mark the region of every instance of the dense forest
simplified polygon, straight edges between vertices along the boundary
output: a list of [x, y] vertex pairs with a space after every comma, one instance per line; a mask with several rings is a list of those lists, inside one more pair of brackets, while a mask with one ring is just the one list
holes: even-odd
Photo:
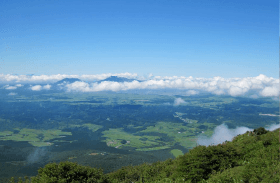
[[174, 159], [170, 159], [150, 164], [146, 163], [136, 166], [126, 166], [116, 171], [104, 174], [103, 170], [86, 166], [82, 166], [75, 163], [70, 162], [50, 163], [46, 165], [38, 170], [38, 175], [33, 177], [17, 178], [11, 178], [9, 182], [34, 183], [96, 183], [107, 183], [158, 182], [186, 182], [225, 183], [250, 182], [278, 183], [280, 180], [279, 137], [279, 129], [270, 132], [261, 127], [251, 132], [236, 136], [231, 142], [227, 141], [222, 144], [207, 146], [198, 146], [194, 148], [187, 153]]

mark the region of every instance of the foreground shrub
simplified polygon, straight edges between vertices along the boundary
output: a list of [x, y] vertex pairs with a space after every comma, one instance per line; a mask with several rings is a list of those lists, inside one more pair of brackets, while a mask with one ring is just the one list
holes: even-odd
[[44, 168], [40, 168], [38, 171], [38, 175], [36, 177], [32, 177], [31, 182], [34, 183], [104, 183], [108, 182], [106, 177], [101, 169], [98, 169], [85, 166], [82, 166], [75, 163], [69, 162], [62, 162], [58, 164], [54, 163], [47, 164]]
[[179, 158], [179, 166], [178, 171], [180, 176], [185, 178], [185, 180], [191, 180], [192, 182], [196, 182], [200, 181], [204, 179], [208, 179], [211, 173], [226, 170], [226, 169], [235, 167], [237, 164], [237, 160], [240, 156], [238, 152], [235, 147], [231, 144], [220, 144], [216, 146], [209, 146], [207, 147], [203, 146], [199, 146], [191, 150], [190, 152]]

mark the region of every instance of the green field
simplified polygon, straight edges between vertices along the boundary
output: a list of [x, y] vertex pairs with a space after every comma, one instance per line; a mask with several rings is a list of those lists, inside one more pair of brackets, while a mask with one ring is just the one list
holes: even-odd
[[[137, 151], [150, 151], [154, 150], [167, 149], [173, 147], [177, 143], [188, 149], [196, 146], [196, 136], [199, 130], [195, 127], [189, 127], [179, 123], [163, 122], [159, 122], [154, 126], [148, 126], [145, 130], [139, 131], [135, 133], [130, 133], [123, 131], [123, 128], [111, 128], [108, 130], [102, 132], [105, 138], [104, 142], [106, 142], [108, 146], [119, 148], [126, 147], [131, 147], [136, 148]], [[161, 140], [161, 137], [154, 134], [155, 132], [161, 134], [165, 134], [172, 140], [168, 141]], [[127, 143], [123, 144], [120, 142], [123, 140], [127, 141]], [[130, 127], [133, 128], [133, 126]]]
[[102, 128], [104, 126], [94, 124], [86, 123], [87, 124], [79, 125], [70, 125], [70, 127], [85, 127], [92, 131], [93, 132], [94, 132]]
[[[157, 142], [157, 139], [160, 137], [154, 136], [140, 136], [125, 132], [122, 128], [115, 128], [117, 129], [109, 128], [111, 129], [102, 132], [104, 137], [107, 139], [103, 141], [106, 142], [108, 146], [119, 148], [125, 147], [126, 146], [130, 147], [137, 148], [137, 150], [141, 150], [141, 148], [145, 148], [153, 146], [159, 146], [159, 142]], [[124, 140], [126, 141], [126, 144], [122, 144], [121, 141]], [[141, 140], [141, 139], [145, 139], [146, 140]]]
[[177, 157], [181, 155], [185, 155], [184, 154], [181, 150], [177, 149], [174, 149], [170, 151], [174, 156], [175, 157]]
[[140, 132], [150, 133], [148, 132], [156, 132], [165, 134], [169, 137], [173, 139], [173, 141], [167, 142], [166, 143], [166, 144], [171, 146], [178, 142], [181, 145], [186, 148], [191, 148], [196, 146], [196, 139], [194, 136], [190, 136], [195, 134], [196, 128], [191, 128], [179, 123], [163, 122], [159, 122], [154, 126], [147, 127], [147, 129]]
[[20, 141], [28, 141], [31, 145], [39, 147], [42, 146], [49, 146], [53, 144], [49, 142], [49, 141], [56, 138], [62, 138], [67, 135], [72, 135], [71, 132], [63, 132], [60, 130], [42, 130], [23, 128], [24, 129], [15, 128], [14, 131], [6, 131], [0, 132], [0, 140], [7, 141], [5, 140]]

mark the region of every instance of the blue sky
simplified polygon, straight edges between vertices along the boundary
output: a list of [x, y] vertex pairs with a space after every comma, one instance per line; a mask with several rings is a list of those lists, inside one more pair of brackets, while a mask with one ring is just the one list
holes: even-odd
[[227, 78], [238, 77], [253, 77], [262, 74], [270, 77], [279, 78], [279, 2], [275, 0], [268, 1], [248, 0], [225, 1], [219, 0], [208, 1], [204, 0], [143, 0], [133, 1], [129, 0], [71, 1], [54, 0], [42, 1], [0, 0], [0, 74], [34, 74], [38, 75], [45, 74], [87, 74], [120, 73], [128, 72], [143, 75], [176, 76], [210, 77], [219, 76]]

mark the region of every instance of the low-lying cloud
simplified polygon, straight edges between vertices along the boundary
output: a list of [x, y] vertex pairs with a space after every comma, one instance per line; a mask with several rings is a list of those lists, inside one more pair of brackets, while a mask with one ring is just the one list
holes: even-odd
[[[16, 75], [0, 75], [0, 82], [7, 84], [15, 83], [19, 84], [29, 83], [33, 85], [31, 90], [38, 91], [44, 89], [48, 89], [47, 87], [43, 88], [42, 84], [53, 83], [66, 78], [77, 78], [81, 80], [73, 83], [62, 85], [62, 89], [66, 89], [67, 91], [84, 92], [112, 91], [116, 92], [120, 91], [135, 90], [158, 90], [173, 89], [185, 91], [185, 95], [189, 96], [207, 92], [217, 95], [246, 96], [254, 98], [263, 97], [278, 97], [279, 93], [279, 79], [265, 76], [261, 74], [255, 77], [237, 78], [228, 78], [228, 79], [220, 77], [206, 78], [197, 78], [180, 76], [166, 77], [150, 75], [140, 82], [136, 80], [140, 78], [137, 74], [125, 73], [114, 74], [108, 73], [109, 74], [89, 75], [44, 75], [38, 76]], [[111, 76], [123, 77], [131, 79], [136, 79], [132, 82], [121, 82], [121, 83], [109, 81], [105, 81], [98, 83], [97, 81], [105, 79]], [[8, 85], [7, 89], [15, 89], [16, 85]]]
[[177, 106], [179, 106], [180, 104], [184, 104], [188, 103], [186, 102], [181, 98], [177, 98], [174, 100], [174, 104], [172, 105]]
[[51, 88], [51, 85], [47, 84], [49, 85], [45, 85], [43, 86], [39, 85], [31, 86], [30, 89], [34, 91], [48, 90]]
[[110, 73], [101, 74], [91, 75], [69, 75], [65, 74], [47, 75], [21, 75], [14, 75], [10, 74], [4, 75], [5, 74], [0, 74], [0, 83], [50, 83], [54, 82], [53, 83], [66, 78], [78, 78], [84, 81], [90, 82], [91, 81], [96, 81], [105, 79], [111, 76], [115, 76], [128, 78], [130, 79], [137, 78], [137, 74], [134, 73], [134, 74], [126, 72], [127, 73], [118, 73], [114, 74]]
[[27, 159], [27, 163], [30, 164], [32, 164], [38, 162], [40, 162], [41, 158], [44, 158], [42, 157], [46, 156], [47, 152], [48, 152], [47, 147], [37, 147], [28, 155]]
[[273, 131], [279, 128], [280, 128], [280, 124], [274, 124], [270, 125], [270, 126], [265, 128], [266, 130]]
[[247, 131], [251, 131], [254, 130], [246, 127], [239, 127], [235, 129], [229, 129], [226, 124], [222, 124], [218, 126], [214, 129], [214, 131], [213, 135], [209, 138], [205, 136], [200, 136], [197, 141], [198, 144], [201, 145], [207, 145], [205, 146], [212, 145], [216, 145], [222, 143], [226, 141], [230, 141], [236, 136], [239, 134], [243, 134]]
[[12, 96], [17, 95], [17, 93], [13, 92], [11, 92], [7, 95]]
[[197, 95], [199, 94], [199, 92], [194, 90], [190, 90], [186, 91], [186, 95], [185, 93], [186, 96]]
[[13, 90], [18, 88], [15, 86], [8, 86], [4, 89], [11, 90]]
[[[202, 135], [198, 137], [197, 143], [200, 145], [206, 145], [204, 146], [215, 145], [220, 144], [226, 141], [232, 141], [235, 136], [246, 133], [248, 131], [252, 131], [255, 129], [251, 129], [246, 127], [238, 127], [234, 129], [229, 129], [227, 125], [223, 124], [221, 124], [214, 129], [214, 132], [211, 137], [207, 137]], [[264, 128], [267, 130], [272, 131], [278, 128], [280, 128], [280, 124], [273, 124], [268, 127]]]
[[156, 78], [140, 82], [139, 81], [127, 82], [119, 83], [106, 81], [99, 83], [76, 82], [71, 84], [66, 85], [67, 90], [70, 91], [90, 92], [99, 91], [120, 91], [134, 89], [176, 89], [187, 90], [186, 95], [194, 95], [199, 93], [199, 91], [204, 92], [209, 92], [213, 94], [220, 95], [242, 96], [247, 95], [251, 95], [255, 94], [255, 97], [277, 97], [279, 94], [279, 79], [276, 79], [262, 75], [256, 77], [238, 78], [225, 79], [220, 77], [208, 78], [177, 77], [164, 79], [154, 79]]
[[21, 84], [17, 84], [13, 86], [7, 85], [6, 85], [2, 88], [5, 88], [7, 90], [14, 90], [18, 88], [24, 86]]

